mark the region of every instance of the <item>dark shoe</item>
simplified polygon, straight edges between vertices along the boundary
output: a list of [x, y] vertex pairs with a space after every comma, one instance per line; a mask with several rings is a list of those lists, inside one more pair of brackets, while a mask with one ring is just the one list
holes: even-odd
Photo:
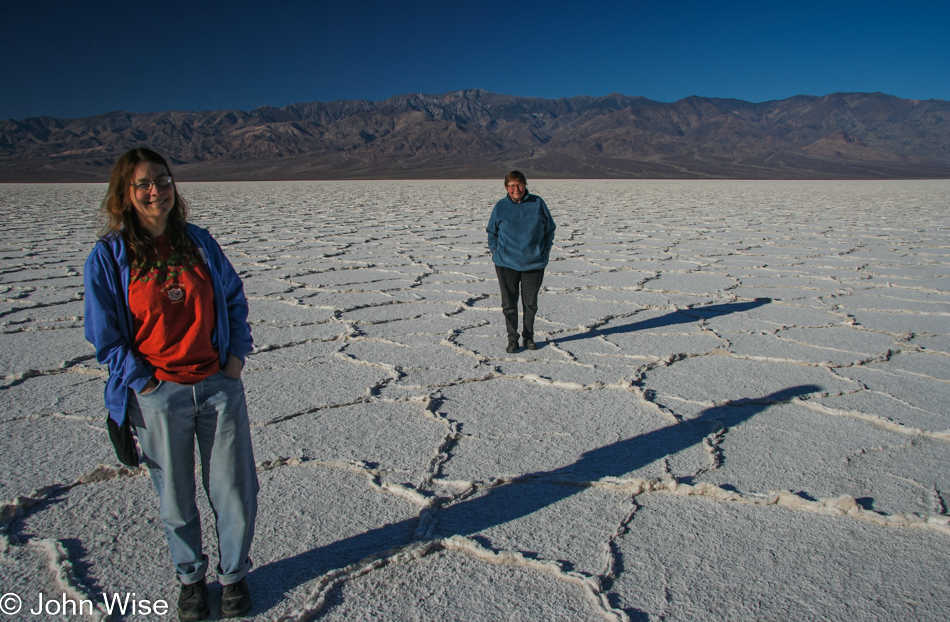
[[182, 622], [194, 622], [206, 619], [210, 616], [210, 609], [208, 605], [208, 590], [204, 578], [193, 584], [182, 584], [180, 590], [177, 607], [179, 620]]
[[506, 351], [508, 353], [516, 353], [518, 350], [518, 342], [516, 341], [510, 341], [507, 346]]
[[223, 590], [221, 610], [223, 618], [232, 618], [246, 615], [251, 609], [251, 598], [246, 578], [242, 578], [240, 581], [234, 584], [224, 586]]
[[533, 339], [525, 339], [524, 342], [525, 347], [529, 350], [537, 350], [537, 347]]

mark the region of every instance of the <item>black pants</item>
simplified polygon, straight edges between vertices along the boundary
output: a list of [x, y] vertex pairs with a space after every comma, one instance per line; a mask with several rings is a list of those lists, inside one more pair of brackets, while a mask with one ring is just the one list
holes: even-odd
[[518, 342], [518, 309], [519, 285], [524, 317], [524, 326], [522, 336], [526, 339], [533, 339], [535, 318], [538, 307], [537, 301], [544, 274], [544, 269], [528, 271], [519, 271], [495, 265], [495, 269], [501, 292], [502, 306], [509, 342]]

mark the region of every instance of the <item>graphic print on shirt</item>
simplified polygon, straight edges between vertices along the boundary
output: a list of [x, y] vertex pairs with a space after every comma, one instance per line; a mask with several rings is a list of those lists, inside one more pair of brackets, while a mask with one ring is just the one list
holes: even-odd
[[130, 263], [129, 305], [133, 318], [133, 350], [153, 368], [155, 378], [182, 384], [192, 384], [220, 371], [220, 354], [214, 342], [215, 318], [213, 281], [194, 244], [189, 240], [178, 250], [173, 249], [167, 235], [155, 239], [155, 252], [149, 265], [132, 257]]
[[147, 283], [154, 282], [169, 300], [173, 303], [180, 303], [184, 301], [186, 292], [184, 284], [179, 280], [182, 274], [200, 264], [200, 259], [192, 244], [184, 252], [176, 251], [170, 252], [167, 260], [160, 259], [154, 263], [150, 269], [144, 269], [143, 262], [136, 260], [132, 262], [131, 283]]
[[173, 303], [181, 303], [184, 298], [184, 292], [183, 285], [179, 283], [168, 283], [163, 289], [164, 292]]

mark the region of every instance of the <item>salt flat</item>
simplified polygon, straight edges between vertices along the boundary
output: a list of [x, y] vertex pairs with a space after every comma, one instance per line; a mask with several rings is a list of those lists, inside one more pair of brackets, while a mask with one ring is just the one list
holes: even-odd
[[[244, 372], [261, 487], [259, 520], [250, 578], [255, 620], [934, 620], [946, 619], [950, 597], [950, 182], [534, 181], [529, 186], [546, 200], [559, 227], [537, 315], [539, 350], [505, 354], [505, 329], [484, 227], [503, 184], [499, 181], [181, 184], [195, 221], [213, 232], [244, 279], [256, 347]], [[103, 595], [129, 592], [153, 601], [178, 595], [151, 483], [145, 472], [119, 468], [105, 432], [102, 393], [105, 374], [83, 337], [82, 268], [94, 240], [103, 185], [0, 185], [0, 501], [0, 591], [34, 608], [38, 594], [95, 600], [101, 617]], [[217, 612], [221, 589], [214, 584], [211, 609]], [[206, 519], [206, 543], [216, 541]], [[116, 619], [162, 619], [157, 614]]]

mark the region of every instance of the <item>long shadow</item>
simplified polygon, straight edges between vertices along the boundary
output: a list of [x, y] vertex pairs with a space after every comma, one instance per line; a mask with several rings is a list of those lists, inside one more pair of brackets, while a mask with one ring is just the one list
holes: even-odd
[[560, 338], [549, 339], [554, 343], [563, 343], [583, 339], [626, 333], [672, 325], [688, 323], [703, 319], [708, 319], [728, 314], [750, 310], [772, 302], [772, 298], [757, 298], [752, 301], [728, 303], [698, 307], [677, 311], [658, 317], [629, 324], [602, 329], [596, 329]]
[[[433, 537], [444, 537], [455, 534], [472, 535], [501, 524], [521, 518], [580, 492], [584, 487], [571, 483], [597, 480], [606, 477], [620, 477], [700, 443], [706, 436], [720, 427], [727, 428], [737, 425], [777, 403], [784, 403], [822, 389], [814, 385], [801, 385], [770, 394], [759, 399], [743, 399], [705, 410], [695, 418], [680, 424], [675, 424], [586, 452], [574, 463], [552, 470], [527, 474], [509, 483], [440, 510], [436, 519], [439, 527]], [[258, 606], [267, 609], [275, 605], [287, 592], [333, 569], [344, 567], [372, 554], [410, 543], [419, 520], [414, 518], [379, 527], [297, 555], [263, 565], [252, 572], [252, 586]], [[633, 619], [647, 619], [644, 613], [627, 610]]]

